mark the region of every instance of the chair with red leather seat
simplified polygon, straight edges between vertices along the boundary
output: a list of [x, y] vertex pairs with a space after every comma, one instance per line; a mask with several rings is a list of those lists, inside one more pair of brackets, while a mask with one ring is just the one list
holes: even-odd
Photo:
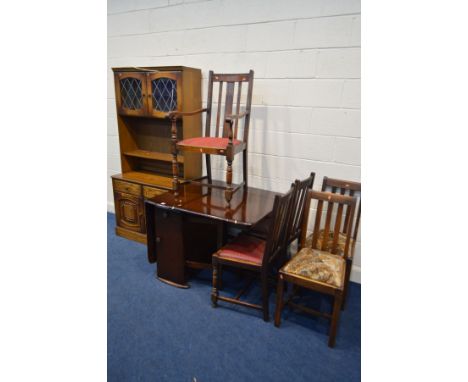
[[[265, 321], [269, 321], [269, 275], [276, 258], [282, 254], [285, 247], [289, 214], [293, 193], [293, 187], [283, 196], [278, 195], [275, 197], [272, 215], [273, 217], [268, 236], [266, 240], [243, 233], [215, 253], [212, 258], [213, 270], [213, 287], [211, 295], [213, 306], [216, 307], [219, 300], [261, 310], [263, 311], [263, 317]], [[254, 304], [240, 300], [241, 292], [234, 298], [219, 295], [219, 286], [221, 275], [221, 271], [223, 266], [228, 266], [240, 269], [245, 269], [260, 274], [262, 294], [262, 305]]]

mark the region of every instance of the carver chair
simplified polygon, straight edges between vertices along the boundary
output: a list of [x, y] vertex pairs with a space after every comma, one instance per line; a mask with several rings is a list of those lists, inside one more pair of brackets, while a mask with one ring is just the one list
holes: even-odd
[[[338, 250], [343, 254], [346, 241], [347, 227], [350, 220], [354, 221], [353, 229], [351, 238], [349, 255], [345, 258], [348, 263], [346, 275], [343, 302], [343, 308], [344, 308], [346, 301], [349, 288], [350, 277], [355, 250], [356, 242], [359, 229], [361, 209], [361, 183], [350, 181], [324, 177], [322, 185], [322, 191], [326, 191], [354, 197], [357, 199], [357, 207], [352, 215], [350, 208], [346, 206], [345, 218], [342, 230], [339, 232], [338, 241]], [[303, 247], [310, 247], [312, 242], [312, 234], [311, 234], [305, 238], [306, 232], [303, 232], [301, 239]], [[329, 245], [334, 241], [334, 233], [331, 231], [327, 233]], [[320, 230], [318, 241], [320, 242], [324, 240], [324, 230]]]
[[[338, 240], [342, 222], [343, 208], [348, 207], [353, 214], [356, 204], [356, 199], [352, 197], [326, 192], [309, 191], [308, 201], [305, 208], [309, 208], [311, 200], [317, 200], [317, 208], [311, 246], [302, 248], [297, 254], [280, 269], [278, 279], [275, 318], [275, 326], [280, 327], [281, 315], [284, 304], [283, 300], [284, 282], [290, 282], [297, 288], [292, 288], [292, 293], [285, 303], [311, 314], [323, 316], [331, 320], [328, 346], [334, 347], [339, 316], [341, 310], [345, 284], [346, 269], [348, 265], [346, 259], [351, 248], [352, 219], [343, 221], [346, 226], [346, 239], [344, 249], [341, 253]], [[334, 300], [333, 307], [331, 314], [320, 312], [292, 302], [293, 295], [301, 287], [333, 296]], [[331, 242], [318, 240], [322, 229], [327, 234], [332, 231], [335, 239]], [[325, 206], [326, 214], [325, 223], [322, 228], [322, 214]], [[336, 216], [332, 218], [336, 206]]]
[[[289, 208], [293, 193], [292, 187], [284, 196], [276, 195], [275, 197], [272, 216], [272, 222], [267, 239], [265, 240], [243, 233], [215, 253], [212, 258], [213, 270], [213, 287], [211, 295], [212, 304], [216, 308], [219, 300], [244, 306], [261, 310], [263, 311], [263, 320], [269, 321], [269, 297], [270, 293], [269, 282], [269, 275], [276, 258], [281, 255], [285, 245], [285, 234], [288, 221]], [[249, 285], [239, 292], [235, 298], [226, 297], [219, 294], [219, 286], [222, 275], [222, 267], [228, 266], [240, 269], [245, 269], [260, 274], [262, 294], [262, 305], [255, 304], [239, 300]]]
[[[178, 152], [182, 151], [197, 152], [205, 155], [206, 161], [207, 175], [200, 178], [185, 180], [191, 182], [198, 182], [207, 178], [209, 187], [225, 189], [225, 198], [228, 203], [231, 201], [233, 193], [243, 186], [247, 186], [247, 151], [254, 73], [251, 69], [250, 72], [242, 74], [216, 74], [211, 71], [209, 73], [207, 106], [205, 108], [189, 112], [172, 112], [167, 115], [172, 121], [171, 137], [172, 143], [172, 155], [173, 189], [177, 190], [179, 185]], [[181, 141], [177, 140], [178, 132], [177, 120], [185, 116], [192, 116], [206, 112], [205, 133], [203, 137], [196, 137], [185, 139]], [[212, 181], [211, 160], [210, 155], [218, 155], [225, 156], [227, 162], [226, 185], [215, 185]], [[243, 180], [240, 184], [232, 185], [232, 165], [234, 158], [237, 153], [243, 153]], [[241, 110], [242, 96], [242, 83], [247, 83], [247, 93], [244, 110]], [[217, 103], [215, 110], [213, 106], [213, 91], [215, 83], [218, 83], [218, 95], [215, 99]], [[215, 130], [210, 129], [213, 116], [217, 116]], [[240, 121], [244, 120], [242, 136], [238, 136], [241, 129]], [[223, 100], [223, 86], [226, 82], [225, 98]], [[224, 103], [224, 111], [222, 109]]]

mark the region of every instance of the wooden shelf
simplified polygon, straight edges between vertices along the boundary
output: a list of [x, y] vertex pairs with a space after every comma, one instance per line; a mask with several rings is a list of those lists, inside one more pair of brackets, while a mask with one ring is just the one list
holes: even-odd
[[[137, 182], [137, 183], [149, 186], [156, 186], [162, 188], [168, 189], [172, 189], [172, 177], [167, 176], [157, 175], [155, 173], [144, 171], [132, 171], [113, 176], [113, 178], [131, 182]], [[184, 179], [178, 178], [182, 181]]]
[[[137, 150], [128, 151], [124, 152], [124, 155], [132, 157], [161, 161], [170, 162], [172, 162], [172, 154], [152, 151], [144, 150], [137, 149]], [[184, 164], [184, 160], [183, 156], [179, 155], [178, 156], [178, 163]]]

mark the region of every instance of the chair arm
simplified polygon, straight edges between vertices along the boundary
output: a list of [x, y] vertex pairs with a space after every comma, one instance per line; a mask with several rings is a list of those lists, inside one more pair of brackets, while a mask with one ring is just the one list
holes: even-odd
[[227, 122], [233, 122], [234, 120], [242, 118], [249, 114], [247, 111], [245, 111], [235, 115], [236, 114], [228, 115], [225, 117], [225, 121]]
[[184, 116], [192, 116], [207, 111], [207, 108], [203, 108], [194, 111], [186, 112], [179, 112], [177, 111], [168, 113], [167, 116], [169, 119], [174, 120], [175, 120]]

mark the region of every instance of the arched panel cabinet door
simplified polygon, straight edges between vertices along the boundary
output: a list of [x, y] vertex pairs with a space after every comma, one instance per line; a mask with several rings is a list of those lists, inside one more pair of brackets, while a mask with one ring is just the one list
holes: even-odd
[[145, 233], [145, 225], [143, 208], [143, 204], [141, 198], [134, 196], [125, 193], [115, 192], [115, 209], [116, 215], [117, 225], [123, 228], [138, 232]]
[[147, 114], [148, 107], [147, 102], [147, 79], [145, 73], [131, 72], [119, 72], [115, 74], [115, 85], [117, 109], [119, 114], [124, 115], [143, 116]]
[[178, 71], [173, 71], [169, 72], [165, 72], [149, 73], [147, 85], [148, 93], [148, 115], [155, 117], [162, 118], [166, 117], [169, 112], [176, 111], [182, 111], [182, 72]]

